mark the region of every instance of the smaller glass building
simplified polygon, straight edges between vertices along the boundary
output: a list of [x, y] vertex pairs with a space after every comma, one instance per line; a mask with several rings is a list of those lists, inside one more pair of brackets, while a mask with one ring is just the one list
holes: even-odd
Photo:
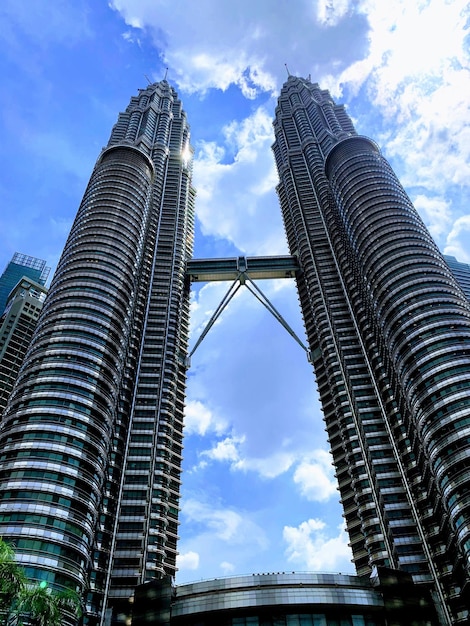
[[3, 313], [10, 293], [20, 280], [24, 277], [30, 278], [41, 285], [45, 285], [50, 272], [50, 268], [46, 266], [46, 261], [17, 252], [16, 252], [0, 277], [0, 315]]
[[462, 290], [467, 298], [470, 299], [470, 264], [461, 262], [457, 260], [454, 256], [444, 255], [444, 258], [453, 274], [457, 280]]
[[416, 626], [433, 626], [440, 623], [433, 611], [431, 600], [413, 583], [410, 575], [386, 568], [380, 568], [371, 578], [337, 574], [311, 573], [267, 573], [217, 579], [173, 587], [169, 578], [153, 581], [137, 588], [135, 597], [131, 599], [133, 606], [132, 626], [157, 625], [166, 626], [382, 626], [393, 624]]
[[0, 416], [2, 415], [27, 350], [47, 293], [47, 288], [24, 275], [22, 278], [10, 293], [3, 313], [0, 317]]

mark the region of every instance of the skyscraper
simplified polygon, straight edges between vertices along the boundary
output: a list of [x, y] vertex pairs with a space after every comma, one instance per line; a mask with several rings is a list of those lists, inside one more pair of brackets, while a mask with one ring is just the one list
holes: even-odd
[[4, 310], [11, 291], [17, 284], [23, 276], [30, 278], [41, 285], [45, 285], [50, 272], [50, 268], [46, 266], [46, 261], [30, 256], [16, 252], [0, 277], [0, 317]]
[[3, 412], [27, 350], [48, 290], [43, 286], [24, 276], [11, 292], [4, 312], [0, 319], [0, 418]]
[[357, 134], [343, 107], [335, 104], [327, 91], [305, 79], [290, 76], [281, 92], [276, 111], [274, 152], [280, 179], [278, 192], [291, 254], [298, 255], [301, 270], [297, 282], [321, 400], [355, 565], [359, 574], [368, 575], [381, 565], [411, 573], [415, 581], [430, 587], [443, 624], [468, 623], [470, 534], [470, 305], [391, 168], [374, 142]]
[[448, 255], [444, 255], [444, 259], [445, 259], [448, 265], [468, 299], [470, 299], [470, 264], [458, 261], [455, 257]]
[[142, 89], [117, 120], [107, 146], [98, 158], [60, 260], [31, 346], [4, 415], [0, 436], [0, 536], [15, 543], [18, 559], [29, 577], [88, 592], [87, 624], [111, 624], [140, 582], [175, 571], [182, 432], [189, 303], [189, 290], [185, 275], [185, 262], [192, 252], [194, 191], [191, 184], [192, 152], [189, 141], [189, 127], [177, 93], [165, 80]]

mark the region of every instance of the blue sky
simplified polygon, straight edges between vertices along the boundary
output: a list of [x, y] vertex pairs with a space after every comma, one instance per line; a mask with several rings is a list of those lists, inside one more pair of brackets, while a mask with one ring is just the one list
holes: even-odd
[[[465, 0], [289, 0], [198, 0], [3, 0], [0, 6], [0, 134], [0, 270], [16, 251], [44, 258], [54, 269], [96, 159], [118, 115], [147, 80], [161, 80], [168, 66], [168, 78], [180, 94], [190, 121], [195, 152], [194, 181], [197, 191], [196, 257], [210, 257], [288, 253], [275, 192], [276, 174], [271, 153], [273, 111], [287, 63], [291, 73], [310, 77], [347, 106], [358, 131], [375, 139], [392, 164], [442, 251], [470, 263], [470, 133], [469, 10]], [[242, 573], [299, 570], [352, 571], [312, 370], [301, 348], [250, 294], [241, 291], [195, 353], [189, 375], [178, 582]], [[303, 340], [304, 334], [294, 284], [286, 280], [259, 285]], [[229, 285], [200, 285], [193, 295], [192, 336], [194, 342]]]

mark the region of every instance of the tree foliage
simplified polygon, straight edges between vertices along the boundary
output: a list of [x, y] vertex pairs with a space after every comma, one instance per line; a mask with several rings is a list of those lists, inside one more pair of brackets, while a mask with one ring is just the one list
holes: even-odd
[[16, 563], [15, 554], [11, 546], [0, 538], [0, 614], [4, 620], [3, 624], [8, 624], [13, 611], [18, 599], [22, 594], [26, 584], [26, 578], [20, 566]]
[[36, 584], [28, 582], [22, 568], [16, 563], [14, 549], [0, 538], [0, 623], [4, 626], [62, 626], [64, 617], [67, 616], [71, 620], [79, 618], [81, 614], [80, 596], [74, 590], [68, 589], [59, 592], [49, 587], [44, 583]]
[[39, 585], [29, 585], [24, 588], [15, 611], [18, 618], [18, 624], [22, 624], [26, 619], [31, 624], [35, 626], [61, 626], [64, 614], [68, 614], [72, 617], [78, 618], [81, 614], [78, 594], [71, 590], [57, 592], [45, 586]]

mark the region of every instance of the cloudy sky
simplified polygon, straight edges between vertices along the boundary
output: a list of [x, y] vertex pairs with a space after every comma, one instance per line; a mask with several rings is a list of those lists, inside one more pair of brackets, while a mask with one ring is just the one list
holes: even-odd
[[[196, 257], [286, 254], [287, 250], [275, 191], [276, 173], [271, 153], [273, 109], [286, 72], [310, 77], [346, 105], [358, 131], [375, 139], [393, 166], [442, 251], [470, 263], [470, 134], [469, 11], [466, 0], [198, 0], [2, 0], [0, 7], [0, 136], [0, 272], [16, 251], [44, 258], [54, 269], [93, 166], [119, 112], [146, 82], [162, 79], [168, 66], [168, 78], [181, 95], [191, 126], [195, 154], [194, 181], [197, 191]], [[303, 570], [352, 571], [312, 370], [301, 348], [250, 293], [242, 291], [194, 354], [189, 376], [178, 582], [243, 573]], [[282, 281], [258, 285], [304, 341], [303, 329], [294, 283]], [[193, 343], [229, 286], [222, 284], [199, 285], [193, 296]]]

